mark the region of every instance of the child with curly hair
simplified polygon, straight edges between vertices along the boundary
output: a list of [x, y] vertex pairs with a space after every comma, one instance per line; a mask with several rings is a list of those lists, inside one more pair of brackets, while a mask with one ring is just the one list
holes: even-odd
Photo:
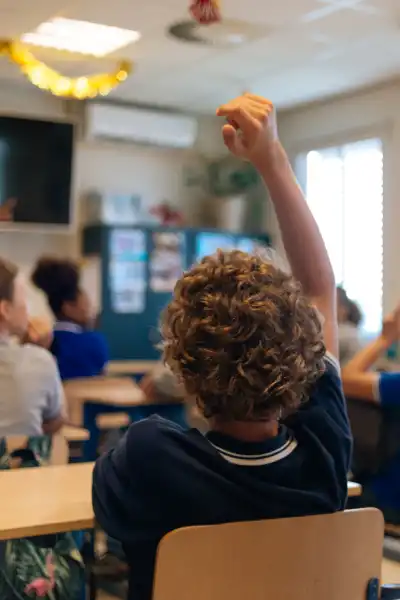
[[347, 476], [351, 451], [351, 436], [339, 373], [335, 282], [333, 272], [321, 235], [292, 172], [288, 159], [278, 139], [273, 107], [268, 100], [247, 93], [218, 109], [217, 114], [227, 119], [222, 131], [225, 144], [235, 156], [251, 161], [264, 180], [275, 208], [293, 275], [289, 275], [261, 256], [237, 252], [221, 252], [207, 257], [184, 274], [177, 283], [162, 323], [165, 361], [183, 386], [187, 398], [196, 402], [209, 424], [210, 429], [206, 436], [194, 429], [185, 430], [170, 422], [154, 417], [133, 425], [117, 447], [97, 461], [93, 478], [93, 501], [97, 520], [107, 532], [122, 542], [131, 568], [129, 600], [150, 600], [156, 549], [161, 538], [171, 530], [185, 526], [328, 513], [344, 509], [347, 495]]

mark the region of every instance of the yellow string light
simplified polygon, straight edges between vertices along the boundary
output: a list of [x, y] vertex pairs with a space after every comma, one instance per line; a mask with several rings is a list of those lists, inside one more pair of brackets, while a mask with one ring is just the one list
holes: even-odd
[[121, 83], [127, 79], [132, 69], [132, 64], [128, 61], [121, 61], [114, 72], [110, 73], [103, 73], [89, 76], [74, 78], [70, 78], [63, 75], [52, 69], [40, 61], [22, 44], [16, 41], [0, 40], [0, 55], [7, 55], [21, 70], [31, 83], [39, 88], [50, 92], [55, 95], [68, 98], [83, 99], [93, 98], [99, 95], [106, 96], [116, 87]]

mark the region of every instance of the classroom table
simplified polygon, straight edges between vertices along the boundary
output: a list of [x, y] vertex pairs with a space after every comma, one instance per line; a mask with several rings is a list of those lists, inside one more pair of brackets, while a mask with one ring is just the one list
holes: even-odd
[[362, 487], [359, 483], [348, 481], [348, 497], [353, 497], [360, 496], [362, 492]]
[[13, 539], [24, 537], [87, 529], [94, 528], [94, 518], [91, 497], [93, 463], [82, 463], [78, 464], [0, 471], [0, 488], [2, 492], [0, 499], [0, 540]]
[[81, 427], [70, 425], [66, 425], [61, 429], [61, 433], [64, 437], [68, 443], [79, 442], [83, 442], [89, 440], [90, 436], [90, 432], [88, 430]]
[[148, 361], [140, 360], [125, 360], [123, 361], [110, 361], [107, 366], [107, 374], [114, 375], [130, 375], [136, 378], [140, 377], [146, 374], [156, 368], [160, 363], [160, 361], [152, 360]]
[[127, 413], [132, 422], [136, 422], [153, 414], [157, 414], [185, 426], [186, 422], [185, 406], [181, 403], [167, 404], [157, 404], [149, 403], [138, 385], [131, 378], [115, 377], [96, 377], [68, 381], [65, 385], [65, 390], [70, 412], [75, 413], [76, 405], [79, 404], [83, 427], [89, 431], [91, 437], [84, 445], [84, 460], [89, 462], [95, 460], [99, 443], [100, 431], [97, 425], [97, 416], [102, 414], [122, 412]]
[[[91, 495], [93, 463], [82, 463], [80, 464], [0, 471], [0, 487], [3, 492], [0, 496], [0, 540], [13, 539], [24, 537], [58, 533], [86, 529], [92, 529], [94, 525], [94, 518]], [[358, 483], [348, 482], [349, 496], [353, 497], [361, 494], [361, 487]]]

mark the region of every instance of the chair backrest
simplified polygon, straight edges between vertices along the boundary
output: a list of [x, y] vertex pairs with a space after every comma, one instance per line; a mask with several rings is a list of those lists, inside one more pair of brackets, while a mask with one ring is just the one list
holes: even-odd
[[380, 577], [384, 525], [381, 513], [374, 509], [363, 509], [329, 515], [195, 527], [177, 530], [169, 534], [160, 542], [156, 563], [153, 600], [365, 600], [368, 580]]
[[396, 407], [383, 409], [380, 405], [358, 399], [347, 398], [347, 403], [349, 416], [354, 442], [352, 472], [357, 481], [363, 481], [376, 473], [391, 460], [394, 456], [400, 452], [400, 409]]

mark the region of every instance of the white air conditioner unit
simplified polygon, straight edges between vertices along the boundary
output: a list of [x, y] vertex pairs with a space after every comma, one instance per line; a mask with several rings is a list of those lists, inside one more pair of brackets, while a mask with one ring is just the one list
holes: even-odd
[[192, 147], [196, 141], [198, 124], [196, 119], [188, 116], [141, 109], [102, 104], [91, 103], [87, 105], [86, 122], [86, 139], [105, 139], [129, 143], [153, 145], [183, 149]]

